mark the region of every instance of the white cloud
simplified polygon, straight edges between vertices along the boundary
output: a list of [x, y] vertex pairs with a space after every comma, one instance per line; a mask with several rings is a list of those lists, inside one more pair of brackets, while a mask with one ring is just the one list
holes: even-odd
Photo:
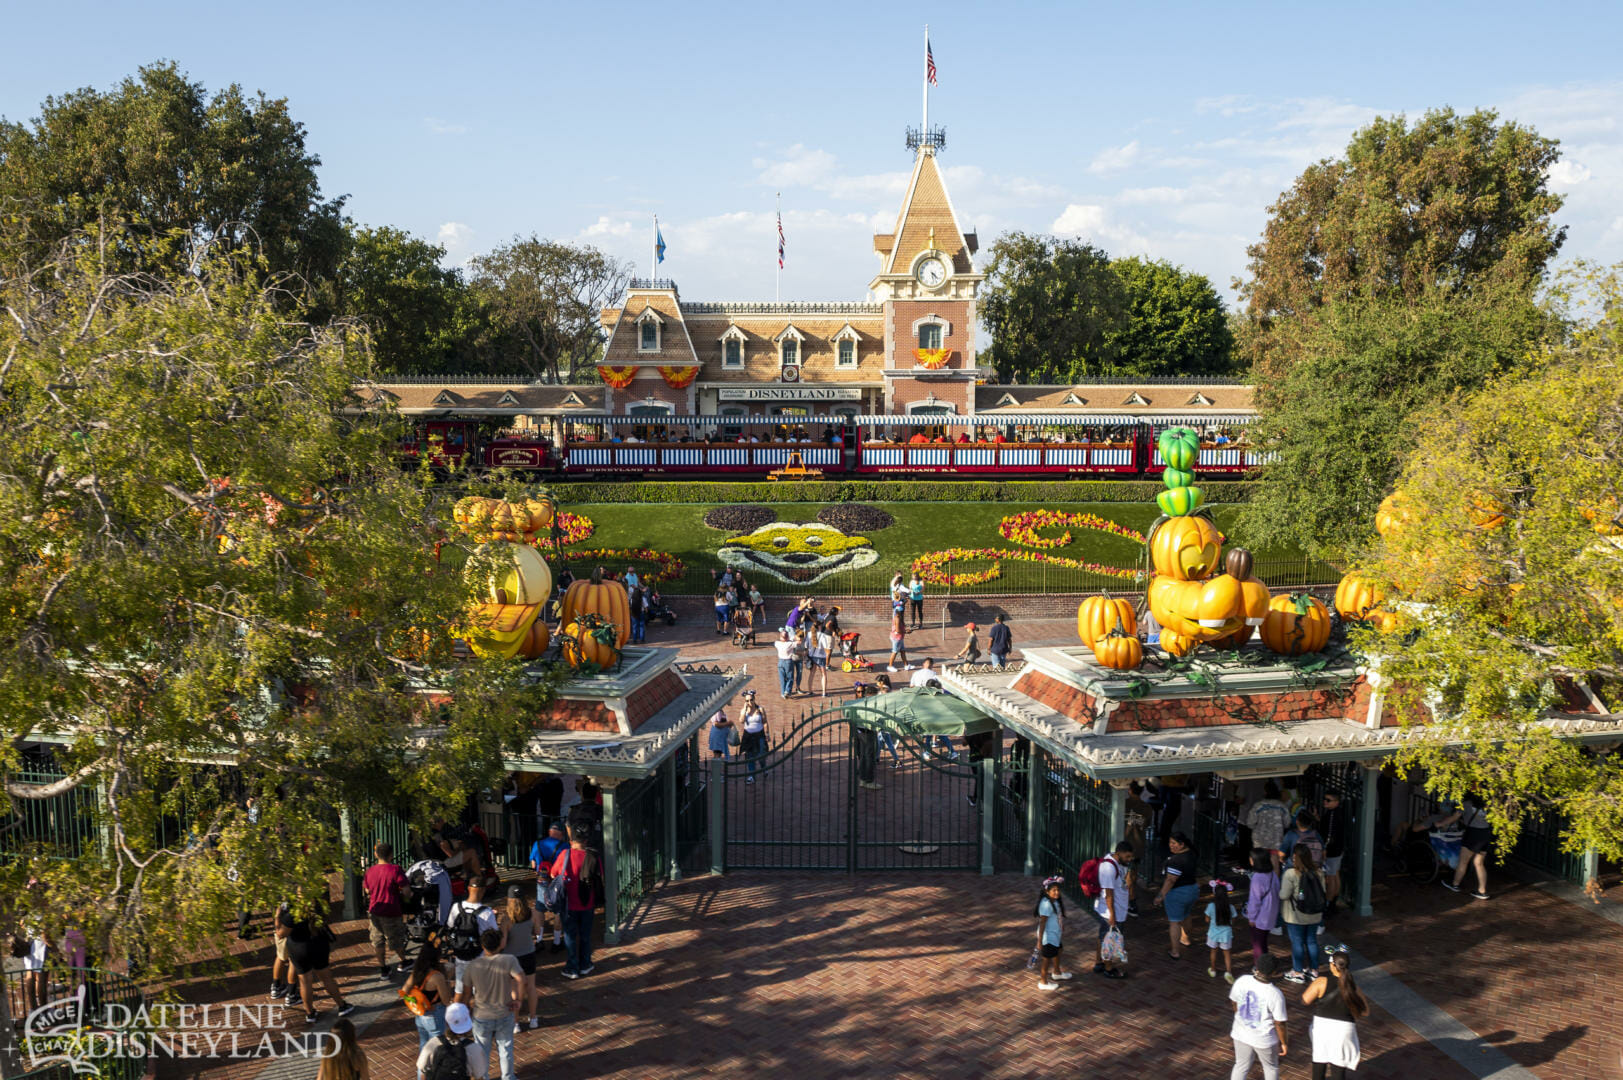
[[431, 133], [438, 135], [458, 135], [465, 134], [469, 129], [464, 125], [449, 122], [430, 116], [423, 119], [423, 123]]
[[794, 144], [775, 159], [757, 157], [752, 163], [758, 171], [757, 179], [762, 184], [778, 189], [802, 187], [824, 192], [834, 198], [848, 200], [868, 200], [877, 197], [900, 197], [905, 190], [909, 173], [902, 172], [855, 175], [841, 174], [836, 156], [828, 151]]
[[1095, 232], [1103, 226], [1105, 219], [1105, 211], [1102, 206], [1085, 204], [1072, 204], [1067, 206], [1051, 226], [1051, 231], [1060, 235], [1081, 236]]
[[1125, 170], [1137, 162], [1141, 153], [1139, 141], [1134, 140], [1121, 147], [1107, 149], [1099, 153], [1088, 166], [1088, 171], [1097, 174], [1105, 174]]
[[1548, 174], [1551, 181], [1560, 187], [1572, 187], [1589, 180], [1592, 174], [1590, 169], [1574, 161], [1564, 160], [1557, 162], [1548, 169]]
[[598, 218], [596, 222], [581, 230], [580, 236], [588, 238], [599, 238], [608, 236], [619, 237], [631, 236], [634, 228], [633, 223], [629, 220], [612, 218], [606, 214]]
[[443, 261], [452, 265], [460, 265], [466, 263], [473, 253], [471, 247], [474, 231], [469, 225], [451, 220], [440, 225], [437, 231], [437, 243], [447, 251]]

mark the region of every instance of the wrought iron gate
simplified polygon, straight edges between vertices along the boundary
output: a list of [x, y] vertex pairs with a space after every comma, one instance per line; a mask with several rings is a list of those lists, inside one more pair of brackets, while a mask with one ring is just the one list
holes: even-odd
[[963, 742], [936, 737], [929, 746], [921, 736], [904, 733], [888, 734], [851, 723], [843, 706], [802, 716], [789, 730], [769, 728], [770, 746], [764, 753], [711, 763], [710, 782], [720, 777], [725, 869], [823, 870], [974, 869], [982, 868], [982, 813], [991, 814], [990, 800], [980, 797], [981, 762], [972, 762]]

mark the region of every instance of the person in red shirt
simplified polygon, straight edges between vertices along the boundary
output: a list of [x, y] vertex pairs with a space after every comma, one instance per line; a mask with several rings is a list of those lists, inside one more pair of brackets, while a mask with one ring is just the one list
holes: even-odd
[[957, 443], [962, 444], [966, 444], [971, 442], [971, 438], [967, 432], [961, 432], [956, 440]]
[[585, 847], [590, 824], [573, 818], [568, 824], [569, 848], [558, 855], [551, 870], [551, 878], [562, 877], [564, 882], [565, 909], [562, 919], [566, 951], [564, 978], [572, 979], [591, 974], [594, 969], [591, 958], [593, 920], [597, 903], [596, 884], [598, 869], [596, 854]]
[[366, 895], [371, 940], [381, 978], [390, 975], [385, 947], [392, 947], [399, 960], [398, 972], [410, 971], [411, 965], [406, 956], [407, 934], [403, 918], [403, 902], [409, 895], [409, 886], [404, 872], [392, 860], [392, 846], [384, 841], [378, 841], [373, 848], [377, 862], [365, 872], [362, 883]]
[[992, 441], [995, 444], [1003, 444], [1007, 441], [1001, 431], [998, 431], [995, 435]]

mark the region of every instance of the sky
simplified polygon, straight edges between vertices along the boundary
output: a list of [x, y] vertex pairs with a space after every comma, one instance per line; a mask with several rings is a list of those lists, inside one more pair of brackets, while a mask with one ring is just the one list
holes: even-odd
[[[893, 227], [911, 162], [903, 131], [920, 123], [925, 22], [939, 72], [929, 118], [948, 132], [941, 162], [961, 225], [980, 234], [982, 248], [1011, 228], [1080, 237], [1112, 253], [1160, 257], [1207, 275], [1227, 296], [1274, 200], [1310, 162], [1341, 153], [1353, 132], [1376, 115], [1488, 107], [1562, 141], [1550, 184], [1566, 196], [1564, 258], [1623, 262], [1623, 5], [1571, 3], [1166, 4], [870, 3], [364, 4], [5, 3], [0, 18], [15, 42], [0, 73], [0, 116], [27, 121], [46, 96], [85, 86], [109, 88], [143, 64], [169, 59], [211, 90], [232, 83], [287, 99], [320, 160], [323, 191], [348, 196], [348, 212], [362, 224], [393, 225], [443, 244], [453, 265], [520, 234], [591, 243], [648, 273], [655, 213], [668, 248], [660, 272], [695, 300], [861, 300], [878, 265], [870, 235]], [[788, 258], [777, 275], [775, 210], [780, 193]]]

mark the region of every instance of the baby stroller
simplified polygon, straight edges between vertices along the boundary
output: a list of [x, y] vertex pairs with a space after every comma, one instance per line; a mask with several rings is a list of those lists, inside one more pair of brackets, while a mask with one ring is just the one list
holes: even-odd
[[662, 596], [656, 593], [650, 593], [646, 598], [645, 620], [649, 622], [664, 621], [667, 626], [674, 626], [676, 622], [676, 614]]
[[858, 653], [860, 633], [855, 631], [847, 631], [840, 634], [840, 645], [842, 654], [841, 671], [848, 673], [858, 671], [871, 671], [875, 669], [874, 663]]
[[741, 606], [735, 610], [732, 620], [733, 632], [732, 643], [736, 646], [742, 648], [753, 647], [756, 643], [756, 631], [752, 612], [749, 608]]
[[410, 894], [403, 906], [408, 936], [411, 941], [419, 944], [437, 937], [443, 929], [441, 921], [442, 893], [448, 903], [450, 891], [450, 881], [448, 873], [440, 863], [433, 860], [422, 860], [412, 865], [406, 874]]

